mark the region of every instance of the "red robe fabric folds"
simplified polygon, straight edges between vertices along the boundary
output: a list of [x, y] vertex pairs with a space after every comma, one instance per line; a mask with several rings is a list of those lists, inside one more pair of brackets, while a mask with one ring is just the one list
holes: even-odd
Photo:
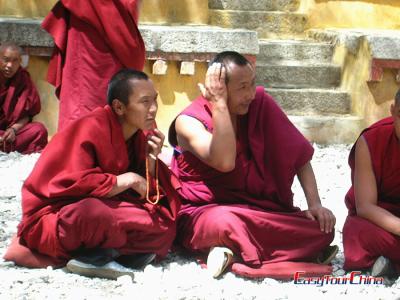
[[[400, 271], [400, 238], [365, 219], [357, 216], [355, 201], [354, 189], [352, 185], [345, 198], [345, 202], [348, 209], [349, 213], [343, 228], [343, 238], [345, 261], [344, 268], [348, 270], [370, 268], [378, 257], [382, 255], [392, 260]], [[375, 176], [378, 194], [378, 205], [387, 210], [398, 217], [400, 217], [400, 150], [399, 141], [394, 131], [393, 118], [389, 117], [379, 121], [363, 131], [360, 136], [363, 136], [367, 143]], [[355, 161], [355, 144], [349, 154], [349, 162], [352, 172], [352, 183], [354, 179]]]
[[[31, 119], [40, 112], [41, 107], [39, 95], [27, 71], [21, 67], [13, 77], [7, 81], [3, 88], [0, 87], [0, 137], [4, 134], [5, 130], [13, 125], [21, 119], [27, 117]], [[41, 123], [37, 122], [30, 122], [18, 131], [14, 144], [5, 144], [2, 150], [6, 152], [17, 151], [26, 154], [40, 151], [47, 145], [47, 131]]]
[[[163, 163], [159, 161], [159, 179], [161, 187], [161, 199], [159, 205], [153, 205], [140, 198], [136, 192], [129, 190], [112, 198], [105, 198], [116, 182], [116, 176], [129, 171], [137, 173], [145, 177], [145, 155], [146, 139], [142, 131], [138, 131], [131, 139], [125, 142], [119, 122], [109, 106], [99, 108], [87, 116], [74, 122], [63, 131], [55, 135], [38, 160], [32, 172], [25, 182], [22, 189], [22, 220], [18, 228], [19, 243], [41, 254], [54, 259], [55, 265], [59, 264], [59, 260], [68, 260], [73, 252], [83, 248], [113, 248], [123, 254], [142, 253], [155, 253], [160, 257], [165, 256], [175, 236], [175, 221], [179, 205], [179, 196], [175, 190], [179, 186], [177, 180]], [[23, 260], [15, 263], [23, 264]]]
[[[248, 114], [238, 117], [237, 157], [235, 169], [228, 173], [222, 173], [205, 164], [189, 152], [182, 152], [177, 146], [172, 163], [172, 168], [181, 181], [182, 187], [179, 191], [185, 204], [179, 213], [178, 232], [177, 240], [186, 248], [193, 252], [206, 253], [213, 246], [227, 246], [241, 259], [241, 263], [234, 264], [232, 270], [237, 273], [249, 277], [259, 277], [290, 278], [294, 276], [293, 265], [304, 271], [309, 271], [310, 275], [331, 273], [331, 267], [299, 262], [311, 260], [333, 240], [333, 234], [321, 233], [318, 222], [309, 220], [298, 208], [293, 206], [293, 196], [291, 188], [296, 171], [311, 159], [314, 150], [310, 144], [293, 125], [271, 97], [265, 93], [263, 87], [258, 87], [256, 96], [250, 106]], [[207, 130], [213, 132], [210, 102], [200, 97], [181, 113], [195, 118], [202, 122]], [[169, 139], [173, 147], [177, 145], [174, 122], [170, 128]]]
[[53, 9], [43, 22], [42, 27], [51, 34], [54, 40], [55, 47], [48, 71], [48, 81], [56, 87], [56, 95], [60, 98], [59, 131], [71, 121], [83, 116], [97, 107], [103, 107], [106, 103], [107, 85], [110, 78], [119, 70], [124, 67], [142, 70], [144, 66], [145, 56], [145, 46], [138, 28], [138, 7], [136, 0], [118, 0], [102, 1], [88, 0], [84, 1], [62, 0], [57, 2]]

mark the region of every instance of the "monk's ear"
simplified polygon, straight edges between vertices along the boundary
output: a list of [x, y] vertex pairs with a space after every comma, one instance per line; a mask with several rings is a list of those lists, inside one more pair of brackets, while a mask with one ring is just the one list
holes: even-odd
[[122, 102], [117, 99], [114, 99], [112, 102], [111, 106], [113, 110], [118, 116], [122, 116], [124, 114], [125, 110], [125, 106]]
[[395, 116], [396, 112], [395, 111], [396, 108], [394, 103], [392, 103], [390, 107], [390, 111], [392, 116]]

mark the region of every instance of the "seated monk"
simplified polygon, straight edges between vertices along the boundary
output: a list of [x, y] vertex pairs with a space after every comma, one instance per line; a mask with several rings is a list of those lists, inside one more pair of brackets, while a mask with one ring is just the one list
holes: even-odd
[[32, 122], [32, 118], [40, 112], [41, 107], [39, 95], [27, 71], [21, 67], [21, 61], [22, 49], [14, 44], [10, 43], [3, 43], [0, 47], [0, 151], [7, 152], [17, 151], [24, 154], [29, 154], [33, 152], [39, 152], [46, 146], [48, 136], [46, 128], [40, 122]]
[[[217, 54], [207, 72], [205, 86], [200, 85], [203, 95], [195, 100], [179, 115], [170, 127], [169, 140], [175, 149], [171, 167], [181, 181], [180, 193], [184, 203], [179, 213], [177, 242], [192, 253], [208, 254], [207, 266], [213, 276], [218, 277], [233, 260], [232, 271], [243, 276], [256, 277], [271, 277], [279, 279], [291, 279], [296, 271], [303, 271], [310, 275], [332, 273], [332, 267], [314, 262], [330, 262], [338, 250], [336, 246], [328, 247], [334, 237], [335, 216], [321, 205], [313, 172], [310, 162], [313, 152], [311, 145], [294, 126], [263, 87], [255, 87], [255, 70], [246, 58], [238, 53], [229, 51]], [[291, 187], [296, 174], [304, 190], [309, 210], [303, 211], [293, 205], [293, 196]]]
[[[179, 196], [175, 191], [178, 181], [161, 161], [157, 159], [164, 141], [164, 135], [158, 130], [154, 128], [157, 109], [157, 95], [152, 82], [145, 73], [129, 69], [123, 69], [114, 75], [110, 82], [108, 92], [108, 104], [77, 120], [55, 135], [42, 153], [33, 170], [22, 186], [22, 220], [18, 227], [18, 238], [10, 248], [4, 259], [15, 261], [19, 265], [31, 267], [43, 267], [47, 265], [62, 266], [67, 262], [67, 269], [72, 272], [87, 276], [94, 276], [114, 279], [122, 275], [134, 276], [131, 268], [142, 267], [156, 258], [161, 258], [166, 255], [175, 237], [176, 227], [175, 220], [179, 206]], [[20, 254], [30, 252], [26, 249], [30, 250], [32, 259]]]
[[379, 121], [363, 131], [350, 152], [349, 162], [352, 172], [352, 186], [344, 199], [349, 212], [343, 230], [343, 238], [345, 262], [344, 268], [348, 270], [371, 269], [371, 276], [387, 277], [388, 281], [398, 276], [400, 269], [400, 143], [400, 89], [395, 96], [395, 102], [391, 106], [391, 116]]

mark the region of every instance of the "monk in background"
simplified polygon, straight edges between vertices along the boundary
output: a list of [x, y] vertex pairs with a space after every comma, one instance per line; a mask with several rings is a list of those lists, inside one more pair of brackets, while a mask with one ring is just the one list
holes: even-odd
[[346, 195], [345, 202], [349, 212], [343, 230], [343, 238], [345, 262], [344, 268], [348, 270], [358, 270], [369, 269], [372, 276], [386, 277], [388, 284], [392, 278], [398, 278], [400, 270], [400, 89], [396, 94], [394, 103], [390, 108], [391, 116], [379, 121], [363, 131], [351, 151], [348, 161], [352, 171], [352, 186]]
[[108, 104], [75, 121], [54, 136], [43, 152], [22, 188], [22, 220], [18, 227], [18, 239], [14, 240], [4, 258], [26, 267], [66, 266], [69, 271], [86, 276], [116, 279], [120, 275], [134, 276], [131, 268], [142, 268], [157, 257], [161, 259], [166, 255], [175, 237], [176, 228], [175, 221], [180, 204], [176, 190], [178, 181], [166, 166], [157, 158], [163, 144], [164, 136], [158, 129], [154, 129], [157, 106], [157, 95], [152, 82], [145, 73], [129, 69], [123, 69], [112, 78], [109, 85]]
[[[213, 276], [218, 278], [233, 260], [232, 271], [243, 276], [254, 277], [271, 277], [281, 279], [291, 279], [296, 271], [304, 271], [307, 275], [330, 274], [333, 267], [326, 265], [336, 256], [337, 246], [328, 247], [334, 237], [335, 216], [321, 204], [314, 175], [310, 162], [313, 154], [312, 146], [293, 125], [264, 88], [255, 86], [255, 70], [246, 58], [238, 53], [229, 51], [217, 54], [208, 70], [202, 96], [198, 98], [178, 116], [170, 127], [169, 136], [170, 143], [175, 147], [172, 168], [181, 181], [182, 186], [178, 191], [183, 199], [183, 206], [179, 214], [177, 242], [192, 253], [208, 254], [207, 266]], [[292, 183], [296, 174], [304, 190], [309, 210], [303, 211], [293, 205]]]
[[55, 46], [48, 70], [48, 81], [56, 87], [56, 95], [59, 99], [59, 113], [58, 130], [62, 129], [72, 121], [85, 115], [98, 107], [104, 107], [106, 100], [107, 86], [109, 78], [123, 67], [139, 70], [143, 69], [145, 58], [145, 46], [137, 26], [140, 0], [109, 0], [105, 1], [89, 0], [82, 1], [70, 0], [59, 0], [52, 10], [42, 23], [42, 27], [53, 37]]
[[40, 98], [36, 88], [33, 83], [28, 72], [21, 65], [22, 48], [12, 43], [7, 42], [0, 45], [0, 151], [7, 152], [17, 151], [24, 154], [29, 154], [35, 152], [39, 152], [46, 146], [48, 137], [46, 128], [40, 122], [32, 122], [32, 118], [40, 112], [41, 108]]

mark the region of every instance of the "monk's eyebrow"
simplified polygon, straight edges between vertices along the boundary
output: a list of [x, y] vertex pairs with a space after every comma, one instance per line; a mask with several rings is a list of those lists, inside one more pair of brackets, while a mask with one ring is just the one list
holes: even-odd
[[158, 95], [159, 94], [157, 94], [153, 96], [147, 95], [146, 95], [140, 98], [140, 100], [150, 100], [157, 99]]

